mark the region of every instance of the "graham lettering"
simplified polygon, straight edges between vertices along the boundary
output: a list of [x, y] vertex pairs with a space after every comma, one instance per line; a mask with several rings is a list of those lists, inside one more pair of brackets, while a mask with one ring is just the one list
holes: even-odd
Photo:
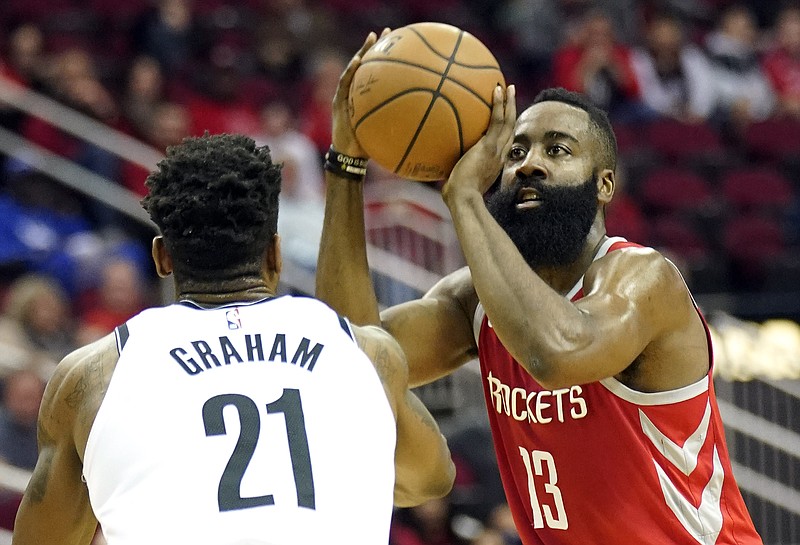
[[[264, 341], [261, 334], [249, 334], [238, 336], [219, 336], [215, 341], [195, 340], [190, 342], [188, 347], [173, 347], [168, 353], [188, 375], [195, 376], [205, 371], [229, 366], [233, 363], [258, 362], [290, 363], [311, 373], [323, 352], [324, 345], [304, 337], [295, 344], [288, 341], [285, 334], [277, 332], [272, 339], [269, 358], [265, 360]], [[288, 354], [292, 354], [290, 361]]]

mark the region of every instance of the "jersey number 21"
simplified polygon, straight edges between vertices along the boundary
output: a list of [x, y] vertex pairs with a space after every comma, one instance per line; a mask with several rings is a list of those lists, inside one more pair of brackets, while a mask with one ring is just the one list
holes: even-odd
[[[206, 436], [222, 435], [227, 434], [222, 410], [229, 405], [235, 407], [238, 413], [240, 422], [240, 431], [236, 445], [222, 474], [218, 487], [218, 503], [220, 511], [230, 511], [274, 504], [273, 494], [251, 497], [242, 497], [240, 488], [243, 477], [253, 455], [260, 435], [261, 423], [258, 406], [251, 398], [238, 394], [221, 394], [208, 399], [203, 406], [202, 413]], [[288, 443], [299, 507], [315, 509], [315, 494], [313, 476], [300, 394], [298, 389], [284, 389], [280, 398], [266, 405], [267, 414], [284, 413]]]

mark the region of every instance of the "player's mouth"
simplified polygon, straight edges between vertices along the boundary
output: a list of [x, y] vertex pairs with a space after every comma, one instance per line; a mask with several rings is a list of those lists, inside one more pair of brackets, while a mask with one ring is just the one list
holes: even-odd
[[536, 189], [529, 187], [524, 187], [517, 193], [516, 207], [518, 210], [536, 207], [540, 205], [543, 201], [541, 196]]

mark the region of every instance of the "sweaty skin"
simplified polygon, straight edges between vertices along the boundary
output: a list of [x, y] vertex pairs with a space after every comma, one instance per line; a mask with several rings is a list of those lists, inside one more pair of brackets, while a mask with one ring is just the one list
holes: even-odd
[[[559, 101], [534, 104], [516, 119], [514, 86], [497, 89], [488, 133], [459, 160], [443, 189], [443, 198], [449, 209], [468, 267], [446, 276], [421, 299], [394, 306], [379, 313], [365, 250], [363, 185], [327, 172], [326, 212], [317, 273], [317, 296], [356, 323], [380, 324], [399, 341], [408, 358], [411, 385], [425, 384], [449, 373], [478, 354], [471, 323], [479, 298], [498, 336], [512, 355], [546, 389], [560, 388], [613, 376], [629, 387], [644, 392], [666, 391], [691, 384], [707, 374], [708, 350], [705, 331], [684, 282], [675, 266], [652, 249], [624, 249], [592, 262], [596, 250], [606, 238], [602, 207], [613, 199], [614, 171], [596, 168], [599, 145], [590, 130], [588, 113]], [[596, 172], [598, 210], [578, 260], [564, 267], [533, 270], [487, 210], [482, 197], [501, 171], [502, 186], [511, 184], [517, 175], [540, 177], [545, 184], [576, 185]], [[334, 102], [333, 147], [349, 155], [365, 157], [348, 124], [347, 103], [350, 81], [363, 53], [377, 40], [372, 33], [343, 73]], [[563, 296], [583, 275], [585, 296], [574, 304]]]

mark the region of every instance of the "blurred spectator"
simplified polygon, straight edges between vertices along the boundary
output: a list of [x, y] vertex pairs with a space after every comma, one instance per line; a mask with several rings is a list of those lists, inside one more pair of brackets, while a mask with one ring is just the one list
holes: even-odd
[[[294, 94], [302, 84], [312, 58], [311, 52], [325, 48], [337, 46], [345, 36], [337, 22], [337, 14], [331, 11], [330, 2], [312, 2], [305, 0], [273, 0], [261, 3], [255, 30], [256, 52], [256, 70], [258, 75], [265, 78], [281, 92], [284, 99], [297, 98]], [[291, 103], [291, 107], [298, 108], [300, 103]], [[347, 50], [359, 47], [355, 44]]]
[[[57, 100], [74, 109], [110, 126], [118, 128], [121, 120], [120, 113], [115, 97], [98, 79], [94, 60], [89, 52], [80, 48], [72, 48], [64, 51], [57, 56], [47, 82], [49, 90]], [[36, 117], [30, 117], [22, 124], [21, 131], [27, 139], [58, 155], [71, 159], [91, 171], [112, 180], [118, 176], [120, 161], [116, 155], [92, 143], [77, 138], [44, 120]]]
[[632, 43], [637, 39], [639, 31], [638, 9], [637, 2], [633, 0], [512, 0], [508, 2], [499, 3], [496, 16], [498, 28], [508, 34], [514, 48], [514, 63], [518, 65], [520, 75], [538, 88], [531, 91], [521, 89], [517, 91], [535, 94], [542, 87], [549, 85], [553, 58], [557, 51], [564, 43], [575, 21], [581, 19], [589, 8], [601, 11], [614, 21], [615, 37], [625, 43]]
[[34, 371], [29, 369], [23, 369], [15, 372], [5, 378], [3, 385], [3, 404], [0, 408], [0, 457], [6, 462], [18, 467], [31, 470], [35, 467], [38, 456], [37, 435], [37, 418], [45, 387], [46, 381]]
[[759, 37], [759, 31], [754, 16], [747, 8], [740, 5], [734, 5], [724, 10], [715, 29], [707, 38], [705, 44], [714, 69], [714, 75], [719, 93], [718, 114], [720, 122], [730, 129], [736, 130], [751, 122], [765, 119], [772, 113], [775, 103], [775, 98], [766, 76], [761, 67], [756, 47]]
[[639, 83], [644, 104], [662, 116], [671, 117], [688, 123], [703, 122], [710, 117], [716, 105], [716, 98], [714, 73], [709, 60], [701, 49], [687, 41], [681, 21], [677, 17], [667, 14], [658, 14], [650, 21], [646, 30], [646, 45], [633, 50], [633, 66]]
[[[562, 42], [565, 29], [566, 16], [563, 10], [563, 3], [559, 0], [511, 0], [500, 5], [497, 14], [497, 23], [500, 30], [508, 34], [514, 48], [514, 62], [517, 66], [522, 77], [526, 79], [531, 86], [544, 87], [549, 79], [552, 68], [552, 57]], [[535, 94], [535, 89], [525, 92]], [[524, 91], [521, 87], [520, 92]]]
[[33, 23], [25, 23], [20, 25], [10, 33], [7, 47], [3, 57], [5, 61], [0, 74], [11, 79], [24, 86], [40, 89], [46, 70], [46, 60], [44, 56], [44, 36], [40, 27]]
[[193, 91], [187, 99], [186, 104], [191, 120], [191, 134], [200, 136], [206, 131], [212, 134], [231, 133], [254, 134], [259, 128], [258, 115], [252, 100], [247, 95], [244, 89], [236, 49], [225, 45], [215, 47], [201, 73], [197, 74]]
[[633, 68], [631, 48], [617, 41], [614, 29], [614, 24], [608, 15], [599, 10], [592, 10], [582, 20], [575, 33], [573, 42], [563, 46], [556, 51], [553, 61], [553, 75], [555, 85], [586, 94], [594, 104], [607, 110], [613, 120], [624, 122], [638, 121], [647, 112], [640, 102], [640, 88]]
[[52, 280], [43, 276], [31, 274], [19, 277], [8, 288], [4, 315], [0, 316], [0, 342], [28, 350], [32, 353], [40, 351], [56, 362], [61, 360], [66, 354], [77, 347], [74, 336], [74, 326], [70, 302], [63, 290]]
[[315, 270], [321, 234], [324, 211], [324, 184], [320, 157], [313, 142], [296, 128], [297, 122], [288, 104], [282, 101], [273, 101], [264, 107], [261, 114], [261, 131], [253, 137], [259, 145], [268, 145], [274, 161], [282, 164], [282, 181], [280, 197], [281, 212], [278, 219], [278, 230], [282, 238], [282, 250], [285, 257], [309, 270]]
[[298, 130], [295, 117], [288, 104], [281, 100], [268, 103], [261, 111], [261, 130], [253, 136], [258, 145], [267, 145], [270, 149], [273, 160], [283, 164], [282, 173], [281, 198], [286, 197], [296, 201], [321, 201], [324, 197], [324, 192], [321, 161], [313, 142], [305, 135]]
[[485, 528], [473, 538], [469, 541], [469, 545], [507, 545], [502, 534], [496, 530], [489, 528]]
[[448, 496], [432, 500], [415, 507], [404, 509], [396, 509], [392, 524], [389, 545], [465, 545], [465, 541], [456, 535], [452, 528], [452, 514]]
[[778, 102], [776, 111], [777, 115], [785, 115], [800, 118], [800, 6], [794, 5], [785, 8], [779, 13], [775, 27], [775, 42], [763, 59], [763, 68], [774, 90]]
[[82, 302], [77, 337], [79, 344], [87, 344], [96, 340], [113, 331], [115, 327], [122, 324], [147, 306], [145, 284], [145, 279], [135, 259], [123, 254], [110, 256], [100, 271], [100, 279], [97, 291], [86, 295], [87, 300]]
[[311, 62], [311, 71], [308, 84], [309, 88], [306, 100], [302, 105], [301, 122], [301, 131], [313, 141], [320, 157], [324, 156], [330, 146], [332, 97], [334, 96], [340, 75], [343, 71], [349, 59], [338, 51], [327, 49], [316, 53]]
[[257, 41], [255, 49], [256, 73], [271, 83], [291, 87], [298, 83], [303, 72], [303, 65], [304, 59], [303, 52], [295, 47], [287, 31], [275, 29], [275, 32], [263, 32], [257, 36]]
[[205, 45], [202, 33], [196, 23], [191, 0], [156, 0], [152, 9], [147, 11], [136, 24], [133, 33], [136, 53], [144, 54], [156, 59], [166, 73], [173, 77], [187, 72], [195, 58]]
[[489, 527], [497, 532], [502, 536], [504, 545], [521, 545], [521, 540], [515, 525], [511, 511], [508, 505], [504, 503], [497, 506], [490, 515], [488, 522]]
[[146, 140], [149, 135], [148, 130], [153, 111], [165, 98], [165, 83], [163, 74], [160, 66], [154, 58], [144, 55], [135, 58], [128, 69], [126, 83], [121, 101], [122, 110], [126, 120], [135, 136]]
[[[165, 102], [154, 106], [144, 122], [144, 142], [165, 154], [168, 147], [179, 144], [183, 139], [190, 134], [190, 118], [186, 107], [181, 104], [173, 102]], [[125, 162], [122, 168], [121, 177], [123, 185], [141, 197], [146, 194], [145, 180], [155, 165], [148, 168], [131, 162]]]
[[74, 194], [42, 174], [32, 171], [23, 170], [9, 177], [6, 194], [0, 194], [0, 251], [0, 264], [23, 266], [28, 270], [48, 275], [57, 280], [63, 289], [72, 297], [81, 287], [80, 263], [84, 258], [92, 258], [94, 234], [89, 223], [83, 215], [80, 201]]
[[[323, 48], [340, 46], [343, 38], [350, 38], [337, 23], [337, 15], [330, 10], [327, 2], [317, 2], [305, 0], [267, 0], [261, 3], [255, 30], [257, 71], [273, 82], [288, 87], [283, 90], [288, 93], [302, 80], [309, 61], [309, 52]], [[347, 42], [348, 52], [351, 44]]]

